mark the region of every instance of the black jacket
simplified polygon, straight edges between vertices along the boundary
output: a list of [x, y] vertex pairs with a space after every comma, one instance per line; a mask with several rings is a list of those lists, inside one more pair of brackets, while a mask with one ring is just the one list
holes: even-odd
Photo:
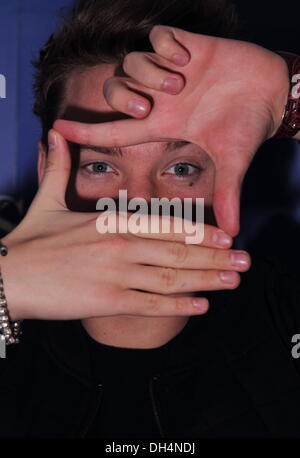
[[[152, 378], [149, 383], [152, 404], [161, 437], [175, 438], [230, 437], [300, 437], [300, 360], [292, 358], [292, 336], [300, 332], [300, 289], [298, 280], [292, 279], [271, 263], [266, 263], [244, 275], [241, 286], [235, 291], [210, 293], [211, 310], [204, 316], [192, 317], [188, 324], [188, 331], [179, 345], [174, 347], [164, 371]], [[85, 437], [101, 405], [102, 388], [93, 381], [87, 343], [79, 321], [54, 322], [46, 321], [26, 321], [23, 325], [22, 343], [17, 346], [8, 347], [6, 360], [0, 360], [0, 437]]]

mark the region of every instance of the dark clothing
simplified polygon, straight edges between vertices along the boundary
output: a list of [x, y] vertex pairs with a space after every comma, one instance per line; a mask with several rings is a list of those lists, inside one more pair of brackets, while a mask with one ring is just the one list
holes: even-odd
[[[1, 437], [87, 437], [91, 435], [119, 434], [123, 422], [125, 432], [133, 436], [133, 429], [143, 415], [147, 416], [136, 432], [141, 436], [147, 427], [147, 437], [190, 438], [217, 437], [300, 437], [300, 360], [292, 357], [292, 335], [300, 333], [300, 283], [298, 277], [293, 278], [282, 272], [280, 266], [268, 262], [254, 267], [243, 276], [241, 285], [237, 290], [208, 293], [211, 307], [207, 314], [191, 318], [180, 334], [167, 344], [165, 349], [148, 351], [159, 357], [143, 361], [140, 357], [146, 350], [112, 352], [88, 338], [79, 321], [58, 322], [24, 321], [22, 344], [7, 348], [7, 360], [0, 360], [0, 381]], [[109, 355], [113, 354], [120, 367], [114, 367], [109, 375]], [[124, 364], [120, 358], [125, 355]], [[112, 400], [115, 391], [117, 397]], [[127, 356], [132, 352], [133, 358]]]
[[152, 376], [162, 371], [169, 354], [177, 340], [182, 338], [184, 331], [165, 345], [154, 349], [132, 349], [120, 348], [102, 344], [94, 340], [85, 332], [91, 356], [91, 364], [94, 380], [102, 386], [103, 394], [100, 408], [87, 437], [115, 438], [114, 437], [135, 438], [160, 437], [154, 414], [149, 389], [149, 382]]

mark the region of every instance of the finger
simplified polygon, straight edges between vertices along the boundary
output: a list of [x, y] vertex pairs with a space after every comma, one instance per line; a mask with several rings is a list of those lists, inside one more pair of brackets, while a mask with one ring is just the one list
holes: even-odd
[[123, 63], [123, 68], [126, 74], [144, 86], [153, 89], [166, 92], [166, 93], [174, 95], [181, 92], [185, 85], [184, 77], [178, 73], [170, 71], [161, 67], [167, 63], [167, 62], [150, 53], [132, 52], [125, 56]]
[[[114, 310], [116, 310], [116, 314], [122, 314], [138, 316], [186, 316], [203, 314], [207, 312], [209, 307], [208, 299], [201, 297], [174, 297], [137, 291], [129, 290], [124, 293], [123, 290], [118, 300], [114, 303]], [[130, 311], [128, 305], [128, 304], [130, 304]]]
[[218, 226], [233, 237], [234, 237], [239, 233], [240, 227], [240, 199], [242, 182], [246, 171], [240, 169], [244, 166], [239, 166], [232, 161], [227, 166], [226, 164], [220, 169], [216, 168], [216, 175], [214, 187], [213, 202], [213, 206]]
[[144, 230], [139, 232], [133, 231], [130, 222], [130, 214], [119, 213], [119, 218], [126, 218], [128, 232], [138, 237], [156, 240], [163, 240], [173, 242], [189, 243], [188, 239], [193, 238], [193, 244], [209, 247], [224, 248], [231, 248], [233, 241], [232, 237], [216, 227], [201, 223], [192, 222], [186, 219], [171, 217], [163, 217], [156, 215], [140, 215], [140, 223], [139, 227]]
[[[138, 120], [128, 119], [96, 124], [88, 124], [71, 121], [61, 120], [57, 120], [54, 124], [55, 130], [61, 133], [64, 138], [75, 143], [86, 145], [109, 147], [109, 146], [116, 147], [135, 145], [150, 142], [154, 140], [148, 131], [146, 122], [143, 120]], [[155, 141], [167, 141], [172, 139], [163, 139], [155, 138]]]
[[240, 281], [240, 274], [234, 271], [201, 270], [183, 270], [171, 268], [154, 267], [146, 266], [139, 266], [133, 268], [124, 276], [124, 280], [129, 288], [136, 289], [161, 294], [169, 294], [186, 293], [190, 292], [220, 290], [238, 288]]
[[129, 78], [119, 77], [113, 77], [106, 80], [103, 87], [103, 93], [106, 100], [109, 105], [116, 111], [127, 114], [136, 118], [143, 118], [147, 116], [151, 110], [151, 105], [150, 101], [146, 98], [135, 92], [130, 88], [128, 84]]
[[188, 50], [176, 39], [172, 28], [164, 26], [158, 25], [153, 27], [151, 31], [149, 36], [152, 46], [156, 53], [165, 58], [171, 61], [175, 64], [180, 66], [184, 66], [188, 64], [190, 60], [190, 54]]
[[171, 242], [152, 240], [144, 240], [139, 243], [138, 240], [134, 240], [131, 247], [128, 243], [128, 250], [126, 255], [126, 259], [133, 263], [156, 266], [186, 269], [221, 270], [230, 270], [243, 272], [249, 269], [251, 262], [249, 254], [241, 250], [225, 250], [218, 248], [210, 248], [194, 245], [187, 245], [183, 243]]
[[[139, 232], [135, 231], [130, 219], [136, 215], [126, 212], [122, 212], [116, 213], [112, 211], [108, 211], [102, 212], [102, 207], [98, 201], [96, 209], [101, 212], [96, 221], [96, 229], [101, 235], [109, 233], [114, 234], [129, 234], [132, 240], [136, 241], [135, 237], [142, 239], [147, 239], [174, 242], [188, 243], [192, 233], [198, 236], [194, 236], [191, 244], [196, 244], [207, 247], [229, 249], [232, 245], [233, 241], [232, 237], [216, 227], [211, 225], [200, 223], [194, 223], [185, 219], [172, 217], [168, 218], [156, 215], [139, 215]], [[168, 227], [163, 225], [166, 218], [169, 222]], [[180, 226], [176, 224], [179, 222]], [[163, 232], [166, 228], [168, 230]]]
[[43, 208], [50, 210], [51, 209], [66, 208], [65, 199], [65, 195], [70, 175], [71, 165], [71, 161], [70, 154], [67, 143], [59, 133], [52, 129], [49, 131], [48, 138], [48, 154], [46, 166], [43, 178], [37, 196], [37, 201], [43, 200]]

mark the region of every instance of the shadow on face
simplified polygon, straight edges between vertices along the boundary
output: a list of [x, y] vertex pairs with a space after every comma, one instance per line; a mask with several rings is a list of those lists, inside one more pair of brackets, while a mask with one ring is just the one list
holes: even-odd
[[[144, 199], [150, 203], [151, 198], [192, 198], [194, 203], [196, 198], [205, 198], [205, 223], [215, 224], [215, 220], [211, 205], [215, 171], [213, 163], [207, 154], [198, 146], [182, 141], [178, 142], [156, 142], [121, 148], [118, 151], [91, 145], [81, 145], [69, 144], [72, 160], [72, 171], [67, 191], [66, 199], [68, 208], [74, 211], [95, 211], [98, 199], [104, 197], [110, 197], [114, 199], [118, 208], [118, 194], [120, 190], [127, 190], [128, 200], [135, 197]], [[106, 102], [103, 95], [103, 85], [106, 79], [120, 73], [116, 65], [100, 65], [95, 67], [83, 69], [72, 74], [69, 79], [63, 104], [59, 117], [70, 120], [91, 123], [102, 123], [129, 118], [128, 116], [118, 112], [114, 112]]]

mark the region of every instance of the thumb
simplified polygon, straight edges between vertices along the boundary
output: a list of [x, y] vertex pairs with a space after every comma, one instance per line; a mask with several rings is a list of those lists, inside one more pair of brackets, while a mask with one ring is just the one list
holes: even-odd
[[71, 164], [70, 152], [66, 141], [58, 132], [53, 129], [51, 129], [48, 134], [48, 154], [46, 166], [43, 178], [38, 192], [37, 199], [39, 201], [43, 201], [43, 208], [52, 210], [62, 208], [66, 209], [65, 196], [67, 187], [70, 176]]
[[217, 168], [214, 188], [213, 201], [213, 206], [218, 226], [227, 233], [233, 237], [238, 235], [240, 228], [240, 204], [241, 188], [244, 176], [245, 176], [245, 171], [230, 167], [226, 167], [219, 170]]

